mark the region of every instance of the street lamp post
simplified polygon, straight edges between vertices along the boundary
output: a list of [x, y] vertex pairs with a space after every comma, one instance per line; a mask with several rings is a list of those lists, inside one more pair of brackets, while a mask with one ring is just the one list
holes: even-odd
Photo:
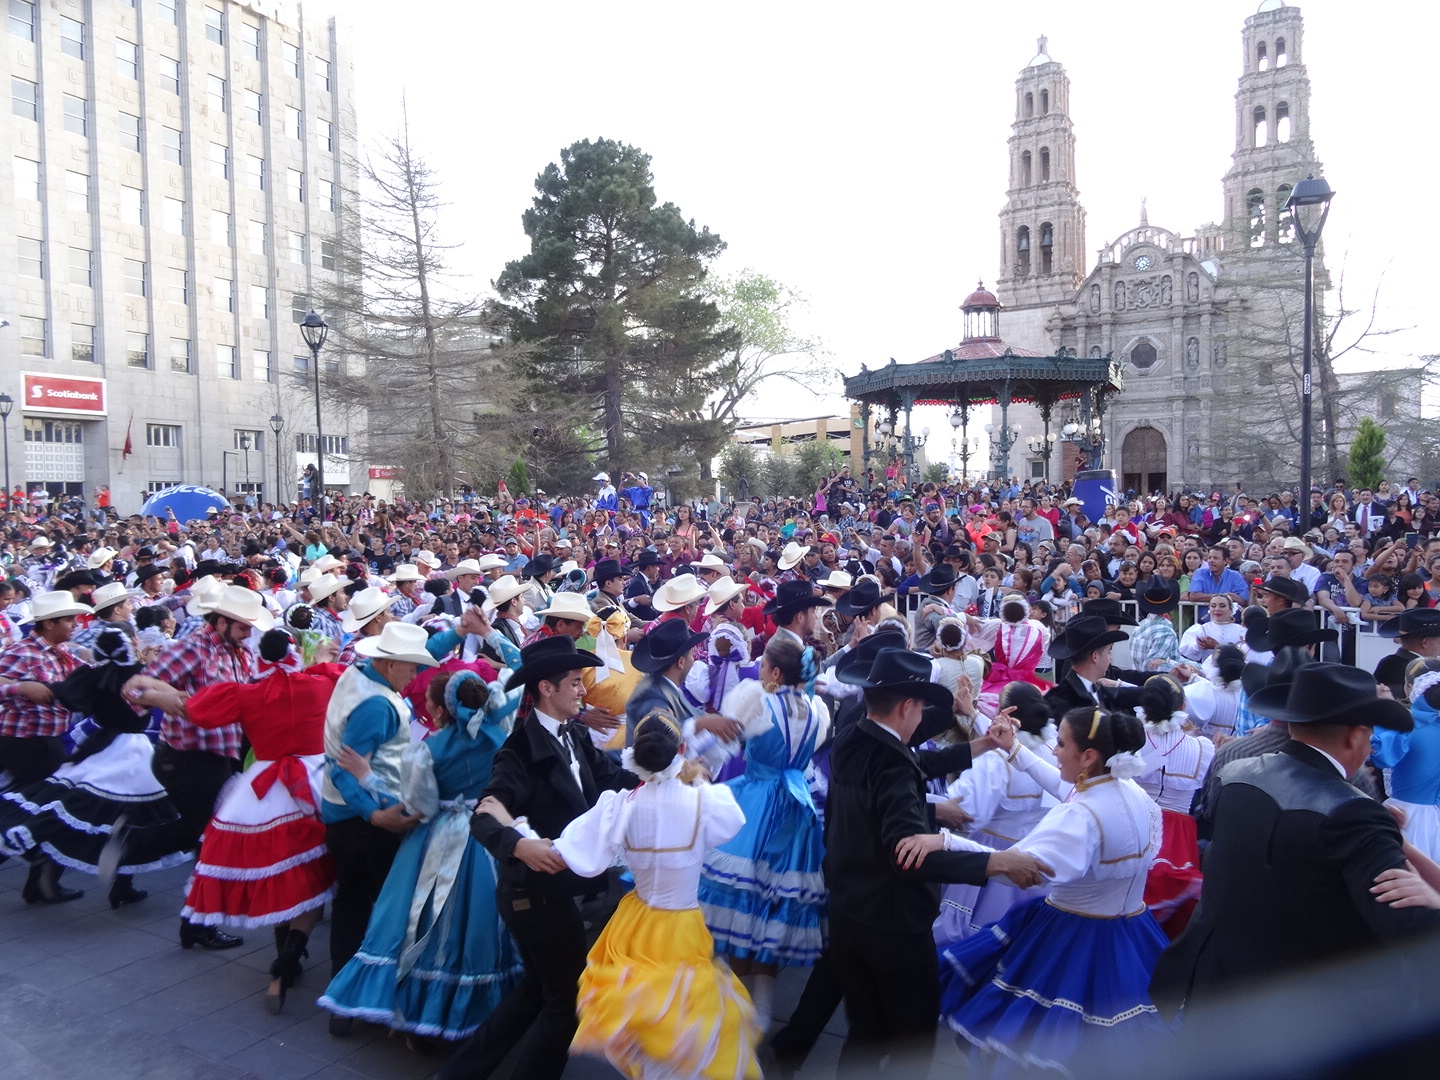
[[249, 488], [250, 484], [249, 462], [248, 457], [251, 446], [251, 437], [247, 434], [241, 434], [239, 438], [240, 446], [244, 456], [246, 496], [247, 507], [250, 494]]
[[12, 411], [14, 402], [12, 397], [7, 394], [0, 394], [0, 424], [3, 424], [4, 455], [4, 489], [5, 499], [8, 505], [11, 489], [10, 478], [10, 463], [8, 433], [8, 419]]
[[281, 433], [284, 427], [284, 417], [277, 414], [271, 417], [269, 421], [274, 437], [274, 446], [276, 477], [276, 487], [272, 501], [277, 508], [281, 506], [283, 501], [282, 496], [283, 489], [281, 477], [281, 464], [282, 452]]
[[228, 458], [231, 456], [239, 456], [241, 451], [235, 450], [222, 450], [222, 478], [221, 493], [229, 503], [231, 497], [228, 488]]
[[315, 491], [319, 495], [315, 502], [322, 526], [325, 520], [324, 449], [323, 424], [321, 406], [319, 353], [328, 335], [328, 324], [313, 308], [301, 322], [301, 331], [304, 340], [311, 351], [313, 371], [317, 434], [317, 469]]
[[1312, 174], [1295, 185], [1284, 207], [1291, 215], [1296, 232], [1304, 246], [1305, 257], [1304, 290], [1304, 314], [1300, 490], [1297, 494], [1297, 504], [1307, 513], [1310, 499], [1312, 454], [1312, 393], [1313, 301], [1314, 284], [1313, 265], [1315, 251], [1325, 224], [1334, 193], [1324, 178], [1316, 179]]
[[1053, 432], [1046, 432], [1043, 437], [1028, 437], [1027, 446], [1031, 454], [1043, 458], [1044, 466], [1044, 479], [1047, 486], [1050, 481], [1050, 463], [1051, 453], [1056, 437]]

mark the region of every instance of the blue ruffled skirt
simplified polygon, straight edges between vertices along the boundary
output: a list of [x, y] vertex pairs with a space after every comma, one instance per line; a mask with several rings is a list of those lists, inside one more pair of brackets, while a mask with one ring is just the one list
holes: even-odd
[[[474, 1033], [521, 976], [523, 967], [516, 949], [498, 915], [495, 899], [496, 881], [493, 857], [467, 834], [468, 808], [450, 803], [433, 820], [411, 831], [403, 840], [372, 913], [364, 941], [354, 958], [334, 977], [318, 1004], [331, 1012], [422, 1035], [458, 1041]], [[445, 900], [436, 911], [436, 859], [425, 860], [442, 827], [451, 831], [450, 844], [459, 853], [443, 861], [442, 878], [453, 867], [454, 881]], [[421, 894], [412, 943], [406, 948], [414, 898]]]
[[1004, 917], [978, 934], [939, 950], [942, 1017], [956, 1033], [980, 1050], [1001, 1055], [998, 1072], [1009, 1062], [1060, 1069], [1080, 1054], [1124, 1052], [1139, 1041], [1168, 1029], [1149, 998], [1148, 987], [1155, 963], [1169, 942], [1147, 910], [1121, 919], [1091, 918], [1063, 911], [1038, 898], [1010, 910]]

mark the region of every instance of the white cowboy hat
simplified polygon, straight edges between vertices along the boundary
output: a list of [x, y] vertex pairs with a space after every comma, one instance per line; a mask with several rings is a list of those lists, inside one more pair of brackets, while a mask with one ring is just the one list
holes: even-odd
[[482, 573], [494, 570], [503, 569], [508, 561], [505, 558], [495, 553], [486, 553], [480, 557], [476, 564]]
[[562, 577], [568, 576], [570, 572], [579, 569], [579, 564], [573, 559], [564, 561], [559, 568], [559, 575]]
[[395, 573], [387, 579], [393, 583], [401, 583], [411, 581], [421, 581], [426, 580], [425, 575], [421, 574], [416, 566], [410, 563], [406, 563], [397, 565]]
[[34, 622], [92, 613], [92, 608], [75, 600], [69, 591], [60, 590], [37, 593], [31, 602], [29, 616], [19, 621], [26, 622]]
[[423, 563], [433, 567], [438, 567], [440, 561], [435, 554], [428, 550], [422, 550], [415, 552], [412, 557], [415, 564]]
[[551, 598], [548, 606], [535, 612], [538, 618], [556, 617], [587, 622], [594, 613], [581, 594], [570, 592], [557, 594]]
[[507, 574], [499, 578], [490, 585], [487, 594], [490, 602], [497, 607], [506, 603], [526, 590], [528, 585], [520, 582], [514, 575]]
[[119, 603], [130, 597], [130, 591], [122, 582], [112, 582], [97, 589], [91, 594], [90, 603], [94, 610], [99, 611]]
[[657, 610], [663, 612], [680, 609], [707, 597], [706, 587], [692, 574], [681, 574], [663, 583], [656, 591], [652, 599], [652, 606]]
[[796, 542], [792, 541], [785, 546], [778, 560], [779, 570], [789, 570], [801, 561], [808, 548]]
[[341, 628], [348, 633], [355, 633], [381, 613], [395, 603], [398, 597], [384, 593], [380, 588], [371, 587], [358, 591], [351, 599], [348, 607], [341, 618]]
[[728, 577], [717, 580], [708, 590], [708, 597], [702, 613], [707, 616], [713, 615], [716, 611], [745, 590], [746, 586]]
[[262, 597], [257, 593], [241, 586], [227, 586], [210, 605], [211, 612], [249, 625], [262, 632], [272, 629], [274, 625], [274, 617], [264, 605]]
[[116, 549], [103, 546], [94, 551], [87, 559], [87, 567], [90, 569], [98, 569], [114, 558], [117, 554]]
[[46, 536], [38, 536], [31, 541], [29, 546], [33, 550], [47, 549], [52, 546], [52, 542]]
[[303, 570], [300, 575], [298, 581], [302, 587], [308, 586], [322, 576], [323, 572], [319, 570], [316, 567], [312, 566]]
[[826, 578], [819, 581], [818, 585], [823, 589], [847, 590], [853, 587], [854, 582], [850, 574], [842, 570], [833, 570]]
[[692, 563], [692, 566], [696, 568], [713, 569], [723, 572], [729, 572], [729, 566], [712, 551], [706, 551], [703, 557], [699, 560]]
[[191, 596], [186, 605], [186, 613], [191, 616], [202, 616], [212, 610], [211, 603], [219, 597], [225, 586], [219, 579], [211, 575], [205, 575], [195, 580], [190, 588]]
[[471, 559], [464, 559], [445, 573], [446, 578], [453, 582], [460, 576], [471, 574], [480, 576], [483, 572], [477, 560]]
[[323, 574], [328, 573], [333, 570], [343, 568], [345, 564], [339, 559], [328, 553], [323, 555], [312, 564], [312, 568]]
[[437, 662], [426, 650], [428, 635], [424, 627], [402, 622], [387, 623], [379, 635], [364, 638], [355, 643], [355, 653], [369, 658], [393, 660], [425, 666], [434, 666]]
[[596, 474], [592, 479], [594, 482], [603, 482], [608, 484], [610, 481], [609, 473], [603, 471]]
[[350, 581], [327, 574], [322, 574], [319, 578], [311, 582], [307, 587], [310, 599], [314, 602], [322, 601], [348, 585]]

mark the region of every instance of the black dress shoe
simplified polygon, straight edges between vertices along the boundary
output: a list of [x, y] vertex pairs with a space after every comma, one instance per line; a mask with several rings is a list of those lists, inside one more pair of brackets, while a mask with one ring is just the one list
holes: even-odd
[[117, 877], [108, 894], [108, 901], [111, 909], [117, 909], [123, 906], [140, 902], [148, 896], [148, 891], [135, 889], [129, 875], [123, 875]]
[[59, 868], [48, 858], [32, 864], [26, 881], [22, 889], [22, 898], [26, 904], [56, 904], [79, 899], [84, 895], [83, 890], [68, 889], [59, 883]]
[[243, 944], [243, 940], [240, 936], [231, 935], [212, 926], [198, 926], [182, 919], [180, 934], [181, 947], [188, 950], [196, 946], [209, 950], [216, 951], [237, 947]]

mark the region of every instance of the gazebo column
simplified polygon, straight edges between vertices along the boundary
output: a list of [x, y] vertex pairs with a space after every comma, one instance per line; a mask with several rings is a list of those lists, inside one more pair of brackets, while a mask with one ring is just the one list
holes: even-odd
[[861, 444], [862, 448], [862, 475], [858, 478], [868, 500], [870, 486], [869, 477], [871, 466], [871, 449], [869, 437], [870, 423], [870, 405], [868, 400], [862, 400], [860, 408], [860, 415], [862, 422]]
[[1012, 442], [1008, 418], [1008, 409], [1011, 402], [1011, 386], [1008, 376], [1002, 385], [998, 396], [1001, 412], [1001, 426], [999, 442], [999, 454], [997, 460], [999, 475], [997, 479], [1003, 480], [1010, 477], [1010, 454]]
[[902, 403], [905, 415], [904, 424], [904, 446], [907, 486], [915, 483], [914, 446], [911, 428], [911, 414], [915, 399], [915, 391], [907, 389], [903, 393]]

